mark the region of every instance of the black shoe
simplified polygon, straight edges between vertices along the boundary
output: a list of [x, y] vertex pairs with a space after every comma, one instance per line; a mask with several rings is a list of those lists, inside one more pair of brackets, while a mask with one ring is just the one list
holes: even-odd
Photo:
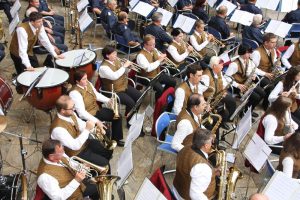
[[256, 118], [259, 117], [259, 113], [258, 115], [257, 113], [253, 111], [252, 113], [252, 117]]
[[124, 147], [125, 143], [125, 142], [120, 140], [118, 141], [117, 142], [117, 146], [122, 147]]
[[230, 128], [230, 126], [224, 123], [220, 126], [224, 129], [227, 130], [231, 129]]

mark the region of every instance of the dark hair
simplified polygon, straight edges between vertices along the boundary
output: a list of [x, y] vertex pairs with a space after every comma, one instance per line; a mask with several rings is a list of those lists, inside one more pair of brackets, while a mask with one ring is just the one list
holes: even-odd
[[300, 6], [300, 0], [298, 0], [298, 6]]
[[283, 145], [283, 151], [290, 154], [292, 156], [296, 159], [300, 159], [300, 132], [298, 131], [297, 131], [286, 140]]
[[110, 45], [106, 45], [102, 51], [102, 55], [104, 59], [108, 59], [107, 56], [108, 55], [109, 55], [115, 51], [116, 51], [114, 47]]
[[57, 112], [59, 112], [63, 109], [67, 109], [69, 99], [70, 100], [72, 99], [67, 95], [63, 95], [59, 97], [56, 102], [56, 106]]
[[192, 147], [195, 148], [199, 149], [205, 145], [206, 143], [207, 145], [207, 141], [213, 138], [212, 135], [211, 131], [207, 130], [208, 129], [203, 129], [199, 127], [200, 128], [198, 128], [192, 133], [193, 135], [193, 142]]
[[48, 158], [50, 154], [56, 153], [55, 152], [55, 147], [57, 146], [61, 146], [61, 144], [59, 140], [55, 140], [49, 139], [45, 141], [44, 141], [42, 145], [42, 154], [44, 158]]
[[207, 0], [196, 0], [196, 2], [194, 8], [202, 7], [206, 1]]
[[190, 74], [191, 74], [195, 75], [197, 72], [198, 71], [202, 71], [203, 70], [201, 66], [196, 64], [191, 64], [193, 65], [188, 66], [186, 70], [186, 74], [188, 78], [190, 78]]
[[187, 109], [190, 110], [192, 110], [190, 109], [194, 106], [200, 105], [201, 101], [200, 100], [201, 95], [197, 93], [193, 93], [188, 99], [187, 104]]
[[29, 21], [32, 22], [36, 21], [43, 18], [43, 15], [41, 13], [37, 12], [31, 12], [29, 16]]
[[252, 53], [252, 48], [248, 45], [242, 44], [241, 46], [240, 44], [238, 51], [238, 55], [245, 55], [247, 53]]
[[295, 78], [300, 71], [300, 65], [294, 67], [292, 67], [289, 69], [283, 81], [283, 91], [289, 91], [292, 86], [293, 86], [295, 82]]
[[271, 105], [267, 110], [265, 114], [266, 115], [270, 114], [274, 115], [277, 119], [278, 120], [279, 120], [283, 119], [285, 115], [285, 111], [291, 106], [292, 102], [292, 100], [290, 98], [282, 96], [279, 96]]
[[274, 34], [272, 33], [267, 33], [265, 34], [264, 34], [263, 38], [263, 42], [269, 42], [271, 39], [276, 38], [278, 37]]
[[182, 30], [179, 28], [174, 28], [171, 33], [171, 35], [175, 37], [182, 33]]
[[74, 74], [74, 80], [76, 84], [77, 80], [79, 82], [83, 77], [83, 76], [87, 74], [85, 71], [81, 70], [76, 70]]

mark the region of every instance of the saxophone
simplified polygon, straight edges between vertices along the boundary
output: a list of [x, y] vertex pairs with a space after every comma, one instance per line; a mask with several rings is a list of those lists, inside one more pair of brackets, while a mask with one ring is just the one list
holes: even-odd
[[[243, 85], [246, 87], [247, 87], [248, 90], [255, 86], [255, 84], [252, 84], [253, 82], [252, 78], [255, 73], [257, 67], [254, 67], [251, 72], [247, 79], [246, 80]], [[246, 91], [240, 92], [240, 96], [242, 96], [246, 93], [247, 89]]]
[[[231, 82], [227, 84], [225, 88], [216, 95], [215, 94], [214, 99], [211, 103], [211, 110], [215, 110], [215, 109], [219, 103], [220, 103], [223, 98], [224, 95], [227, 91], [233, 82], [233, 80], [231, 80]], [[232, 79], [231, 76], [230, 78]]]
[[242, 179], [243, 177], [242, 173], [241, 172], [237, 167], [234, 166], [229, 168], [229, 173], [227, 178], [226, 191], [226, 200], [230, 200], [235, 198], [235, 191], [234, 193], [236, 186], [236, 182], [237, 184], [238, 179]]
[[[211, 114], [207, 108], [203, 114], [204, 118], [205, 117], [202, 122], [202, 126], [203, 125], [208, 122], [210, 125], [213, 124], [213, 120], [211, 116], [212, 114], [212, 112]], [[200, 80], [200, 84], [212, 90], [212, 92], [211, 96], [209, 96], [206, 102], [208, 106], [209, 106], [212, 100], [213, 96], [213, 95], [215, 92], [215, 88], [210, 86], [207, 86], [201, 81]]]
[[105, 130], [101, 127], [96, 126], [94, 129], [94, 130], [91, 134], [93, 138], [98, 140], [103, 144], [106, 149], [110, 150], [114, 150], [117, 145], [117, 143], [115, 140], [111, 140], [105, 133]]

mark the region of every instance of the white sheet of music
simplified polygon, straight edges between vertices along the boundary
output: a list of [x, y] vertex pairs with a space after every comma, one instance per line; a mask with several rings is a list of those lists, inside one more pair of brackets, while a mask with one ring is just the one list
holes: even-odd
[[81, 32], [84, 32], [89, 25], [93, 22], [93, 20], [87, 12], [87, 8], [81, 15], [78, 21], [79, 23], [79, 25]]
[[283, 38], [287, 35], [292, 26], [292, 25], [287, 23], [275, 20], [271, 20], [267, 27], [265, 31], [267, 33], [274, 33], [274, 34]]
[[281, 5], [280, 12], [289, 12], [293, 10], [296, 10], [298, 6], [297, 7], [298, 0], [286, 0], [282, 1]]
[[129, 4], [131, 9], [135, 7], [135, 5], [140, 1], [138, 0], [133, 0], [129, 1]]
[[138, 191], [138, 192], [135, 197], [134, 200], [167, 200], [167, 199], [153, 184], [150, 180], [146, 177], [143, 182]]
[[11, 6], [10, 13], [13, 18], [14, 16], [15, 18], [15, 16], [18, 12], [21, 7], [21, 4], [19, 0], [16, 0], [12, 7]]
[[168, 5], [172, 5], [170, 6], [173, 7], [177, 4], [178, 0], [168, 0], [166, 1], [170, 4]]
[[233, 149], [237, 149], [249, 131], [251, 130], [252, 126], [252, 114], [251, 109], [248, 109], [248, 110], [243, 117], [239, 122], [237, 127], [236, 130], [236, 136], [234, 142], [232, 146]]
[[220, 6], [226, 6], [228, 10], [227, 12], [227, 16], [231, 14], [237, 7], [237, 6], [230, 2], [226, 0], [224, 0], [217, 6], [217, 10], [218, 10]]
[[148, 17], [150, 13], [154, 10], [154, 6], [151, 5], [147, 3], [140, 1], [139, 1], [135, 7], [134, 7], [132, 11], [141, 15], [145, 17]]
[[159, 8], [155, 11], [158, 12], [159, 12], [163, 14], [161, 25], [163, 26], [167, 26], [173, 15], [173, 13], [164, 9], [160, 8]]
[[257, 1], [255, 5], [260, 8], [264, 8], [268, 9], [273, 10], [275, 11], [277, 8], [280, 1], [281, 0], [257, 0]]
[[77, 4], [77, 8], [78, 12], [81, 12], [87, 5], [88, 7], [89, 1], [88, 0], [80, 0]]
[[280, 171], [276, 171], [264, 189], [262, 193], [268, 196], [269, 200], [299, 200], [300, 198], [300, 185], [297, 180], [294, 179], [286, 176], [287, 175]]
[[132, 147], [133, 146], [129, 145], [128, 146], [124, 148], [123, 152], [121, 154], [119, 159], [117, 163], [117, 174], [120, 178], [120, 179], [117, 183], [118, 188], [120, 188], [126, 180], [131, 173], [133, 169], [133, 162], [132, 151]]
[[207, 0], [208, 5], [211, 7], [213, 7], [217, 1], [218, 0]]
[[254, 133], [253, 137], [251, 139], [247, 145], [245, 151], [244, 149], [244, 154], [245, 156], [257, 171], [260, 171], [266, 161], [271, 153], [272, 150], [270, 148], [258, 134]]
[[20, 21], [19, 18], [18, 14], [17, 13], [9, 25], [9, 34], [11, 35], [13, 33], [17, 26]]
[[246, 26], [250, 26], [252, 24], [253, 20], [253, 16], [255, 15], [249, 12], [243, 11], [236, 9], [233, 14], [231, 18], [230, 17], [230, 21], [239, 23]]
[[133, 115], [129, 123], [131, 125], [128, 131], [128, 135], [125, 142], [125, 147], [132, 144], [132, 142], [138, 138], [143, 127], [143, 123], [145, 115], [145, 112], [141, 113], [143, 114], [139, 114], [137, 113]]
[[176, 20], [176, 21], [173, 26], [173, 28], [180, 28], [186, 33], [190, 33], [196, 21], [195, 19], [185, 16], [181, 14], [179, 14], [179, 15]]

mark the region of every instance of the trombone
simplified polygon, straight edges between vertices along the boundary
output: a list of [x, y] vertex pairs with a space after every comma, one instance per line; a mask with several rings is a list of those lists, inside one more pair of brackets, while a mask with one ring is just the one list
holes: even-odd
[[[193, 48], [193, 49], [190, 53], [189, 55], [193, 57], [198, 58], [201, 60], [203, 59], [203, 57], [200, 53], [196, 51], [194, 47]], [[183, 40], [182, 40], [187, 47], [192, 45], [190, 45], [190, 44]]]
[[[130, 68], [131, 69], [135, 71], [136, 72], [141, 72], [141, 70], [142, 68], [137, 64], [130, 61], [131, 63]], [[118, 57], [118, 59], [121, 63], [123, 65], [128, 61], [130, 60], [128, 60], [124, 58], [119, 59]]]

